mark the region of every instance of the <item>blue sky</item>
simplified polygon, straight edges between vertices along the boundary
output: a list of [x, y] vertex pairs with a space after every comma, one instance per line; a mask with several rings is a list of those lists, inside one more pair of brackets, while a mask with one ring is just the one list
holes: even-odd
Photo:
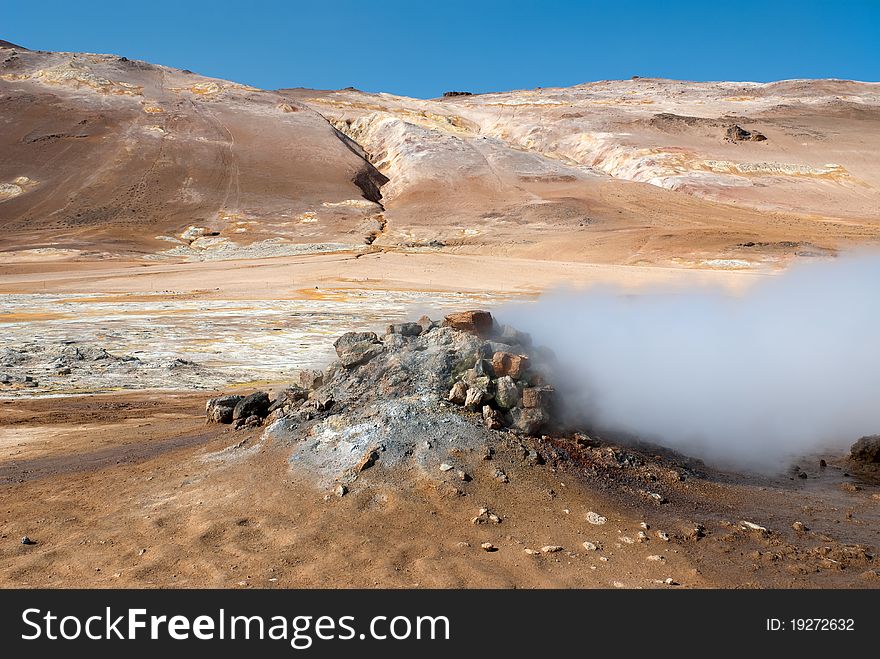
[[447, 90], [485, 91], [570, 85], [593, 80], [649, 76], [697, 80], [757, 80], [832, 77], [880, 81], [880, 0], [723, 2], [665, 1], [487, 1], [433, 0], [429, 2], [326, 0], [322, 2], [212, 1], [89, 2], [43, 0], [5, 3], [0, 38], [35, 49], [114, 53], [268, 88], [290, 87], [339, 88], [347, 86], [424, 97], [436, 96]]

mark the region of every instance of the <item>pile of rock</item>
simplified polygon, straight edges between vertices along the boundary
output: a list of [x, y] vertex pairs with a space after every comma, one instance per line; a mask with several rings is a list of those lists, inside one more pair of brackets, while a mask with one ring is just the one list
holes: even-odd
[[[235, 429], [257, 427], [288, 415], [310, 398], [312, 391], [321, 385], [323, 380], [323, 372], [305, 368], [294, 375], [295, 382], [279, 392], [273, 401], [268, 392], [259, 391], [246, 396], [240, 395], [226, 395], [209, 399], [206, 404], [206, 419], [208, 423], [232, 424]], [[322, 405], [314, 404], [318, 410], [329, 408], [332, 402], [322, 401]]]
[[546, 357], [541, 350], [532, 348], [530, 336], [507, 326], [499, 325], [488, 311], [468, 311], [447, 315], [441, 323], [424, 316], [417, 321], [387, 325], [383, 338], [372, 332], [347, 332], [333, 342], [338, 358], [324, 371], [299, 371], [289, 387], [279, 392], [274, 401], [267, 392], [257, 392], [249, 396], [227, 395], [209, 400], [206, 407], [207, 422], [234, 424], [236, 428], [257, 426], [284, 419], [300, 423], [323, 417], [324, 413], [341, 414], [383, 401], [392, 402], [414, 395], [437, 405], [444, 399], [470, 412], [481, 414], [486, 427], [491, 430], [509, 429], [529, 435], [536, 435], [550, 423], [554, 391], [535, 364]]
[[524, 349], [532, 343], [527, 335], [507, 326], [498, 327], [488, 312], [474, 311], [449, 315], [444, 320], [443, 325], [470, 332], [490, 339], [481, 345], [473, 365], [454, 382], [448, 395], [449, 401], [473, 411], [481, 412], [486, 426], [493, 431], [509, 427], [533, 436], [549, 423], [553, 400], [554, 389], [546, 384], [543, 375], [530, 370], [530, 358]]

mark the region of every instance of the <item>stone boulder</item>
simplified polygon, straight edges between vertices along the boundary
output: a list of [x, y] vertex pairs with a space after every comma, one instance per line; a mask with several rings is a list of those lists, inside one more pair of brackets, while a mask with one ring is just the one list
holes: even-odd
[[418, 336], [422, 333], [423, 329], [419, 323], [413, 322], [407, 322], [403, 323], [389, 324], [386, 328], [386, 334], [396, 334], [407, 337], [413, 337]]
[[510, 376], [514, 379], [519, 379], [523, 377], [528, 367], [529, 361], [527, 356], [514, 354], [507, 352], [494, 352], [492, 359], [492, 366], [496, 377]]
[[459, 379], [452, 387], [448, 395], [448, 400], [458, 405], [464, 405], [466, 400], [468, 389], [468, 385]]
[[269, 414], [270, 400], [269, 396], [266, 392], [260, 391], [240, 399], [233, 409], [232, 420], [235, 421], [242, 419], [248, 420], [252, 417], [264, 418]]
[[292, 406], [305, 400], [309, 397], [309, 390], [299, 386], [295, 385], [284, 389], [278, 393], [276, 399], [270, 406], [268, 411], [271, 413], [277, 409]]
[[749, 131], [743, 128], [738, 125], [734, 124], [727, 129], [726, 136], [731, 142], [744, 141], [763, 141], [767, 140], [766, 136], [757, 131]]
[[501, 430], [504, 426], [504, 422], [503, 417], [499, 411], [488, 405], [484, 405], [482, 411], [483, 418], [486, 427], [491, 430]]
[[552, 405], [554, 391], [552, 387], [546, 386], [539, 386], [537, 387], [528, 387], [522, 390], [522, 406], [525, 408], [540, 408], [548, 411]]
[[443, 321], [443, 326], [463, 331], [483, 337], [491, 335], [494, 326], [494, 322], [490, 312], [478, 310], [474, 310], [450, 314], [445, 317]]
[[218, 423], [227, 424], [232, 423], [234, 410], [236, 406], [244, 397], [236, 394], [209, 399], [206, 404], [206, 418], [208, 423]]
[[869, 435], [861, 438], [852, 445], [850, 450], [851, 458], [856, 461], [866, 463], [880, 463], [880, 435]]
[[339, 337], [333, 344], [343, 368], [349, 369], [367, 362], [384, 351], [384, 347], [374, 332], [348, 332]]
[[548, 420], [547, 414], [541, 409], [533, 408], [525, 409], [516, 407], [510, 410], [511, 426], [515, 429], [527, 435], [536, 435], [547, 422]]
[[491, 380], [487, 377], [478, 377], [473, 379], [468, 388], [465, 400], [465, 406], [473, 411], [480, 410], [484, 402], [488, 402], [492, 397], [491, 384]]
[[520, 392], [513, 378], [509, 376], [505, 376], [498, 378], [495, 382], [495, 400], [499, 408], [503, 410], [508, 410], [520, 406]]
[[292, 384], [307, 390], [312, 390], [320, 387], [323, 383], [324, 375], [320, 370], [312, 369], [298, 369], [293, 372], [292, 377]]
[[432, 320], [428, 315], [424, 315], [419, 318], [417, 322], [422, 329], [422, 333], [427, 332], [439, 326], [439, 322]]

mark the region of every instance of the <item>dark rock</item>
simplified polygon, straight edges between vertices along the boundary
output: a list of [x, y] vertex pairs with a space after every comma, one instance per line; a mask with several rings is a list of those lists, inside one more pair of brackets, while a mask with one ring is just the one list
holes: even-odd
[[852, 459], [860, 462], [871, 463], [880, 463], [880, 435], [869, 435], [861, 438], [852, 445], [850, 451]]
[[419, 323], [409, 322], [404, 323], [391, 324], [386, 327], [386, 334], [398, 334], [402, 336], [414, 337], [420, 335], [424, 329]]
[[464, 91], [447, 91], [443, 93], [443, 97], [451, 97], [470, 96], [474, 94], [472, 92]]
[[487, 377], [494, 378], [495, 376], [491, 361], [487, 359], [479, 358], [476, 362], [474, 368], [475, 375], [479, 377]]
[[232, 416], [232, 420], [247, 419], [252, 416], [260, 418], [264, 418], [268, 415], [270, 404], [270, 398], [266, 392], [260, 391], [252, 394], [243, 398], [235, 405]]
[[522, 432], [527, 435], [533, 435], [537, 434], [547, 421], [547, 417], [543, 410], [534, 408], [526, 409], [516, 407], [510, 410], [511, 422], [512, 427]]
[[764, 141], [768, 138], [760, 132], [754, 131], [749, 131], [737, 125], [732, 125], [727, 129], [726, 134], [727, 139], [734, 142], [741, 141]]
[[233, 422], [233, 415], [235, 407], [243, 398], [241, 395], [230, 395], [209, 399], [206, 404], [206, 414], [207, 422], [227, 424]]
[[25, 535], [21, 539], [21, 541], [20, 541], [22, 545], [33, 545], [37, 544], [36, 542]]
[[320, 412], [329, 410], [334, 405], [335, 401], [331, 395], [327, 394], [323, 394], [315, 397], [314, 400], [314, 406], [316, 410]]

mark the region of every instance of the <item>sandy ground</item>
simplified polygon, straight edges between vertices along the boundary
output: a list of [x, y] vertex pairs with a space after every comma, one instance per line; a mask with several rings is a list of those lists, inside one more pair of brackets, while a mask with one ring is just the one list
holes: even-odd
[[[833, 464], [821, 473], [812, 467], [810, 480], [748, 479], [709, 471], [673, 486], [667, 503], [659, 506], [636, 494], [627, 470], [606, 468], [587, 476], [577, 463], [535, 465], [524, 463], [500, 446], [489, 462], [477, 456], [456, 456], [474, 475], [473, 481], [446, 488], [406, 472], [393, 474], [379, 465], [363, 473], [343, 499], [292, 478], [286, 447], [258, 442], [259, 431], [234, 432], [203, 424], [203, 395], [130, 394], [67, 399], [62, 409], [51, 399], [5, 404], [0, 431], [0, 579], [6, 586], [412, 587], [873, 587], [879, 582], [862, 552], [845, 547], [877, 540], [877, 486], [856, 486]], [[501, 516], [502, 524], [474, 526], [470, 521], [484, 505]], [[651, 458], [658, 474], [675, 464], [675, 457]], [[740, 528], [743, 519], [768, 527], [769, 535]], [[529, 555], [525, 550], [559, 544], [558, 553]], [[488, 474], [501, 465], [511, 480], [503, 485]], [[599, 527], [585, 521], [590, 510], [608, 520]], [[811, 531], [799, 534], [790, 528], [793, 521], [803, 521]], [[637, 541], [642, 522], [648, 523], [647, 542]], [[706, 537], [693, 537], [694, 524], [704, 525]], [[18, 543], [25, 533], [38, 543], [30, 547]], [[481, 551], [482, 542], [493, 542], [498, 551]], [[599, 550], [586, 551], [583, 541], [597, 543]], [[660, 530], [672, 536], [668, 543], [656, 535]]]

